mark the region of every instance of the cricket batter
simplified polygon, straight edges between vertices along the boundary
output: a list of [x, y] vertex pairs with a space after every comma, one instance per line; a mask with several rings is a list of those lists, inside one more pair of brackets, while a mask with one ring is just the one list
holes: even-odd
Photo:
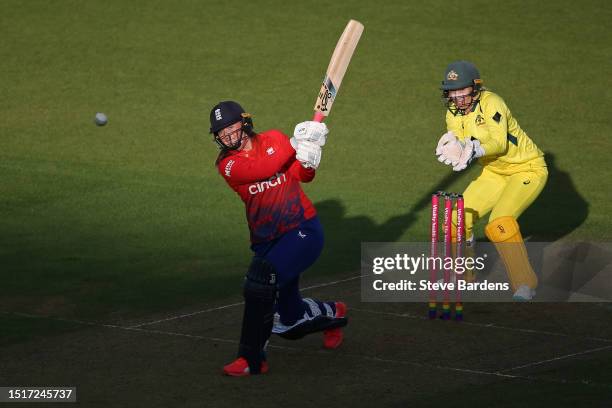
[[327, 302], [301, 297], [299, 290], [299, 276], [319, 258], [323, 245], [323, 231], [314, 207], [299, 184], [312, 181], [321, 159], [322, 147], [325, 143], [328, 130], [324, 123], [309, 121], [298, 124], [291, 139], [276, 129], [258, 133], [253, 130], [252, 117], [235, 101], [224, 101], [213, 107], [210, 113], [210, 130], [221, 151], [215, 163], [219, 173], [244, 202], [254, 256], [245, 277], [243, 292], [245, 304], [237, 359], [223, 368], [225, 375], [238, 376], [266, 373], [269, 368], [264, 350], [272, 332], [288, 339], [297, 339], [314, 332], [323, 332], [324, 347], [332, 349], [338, 347], [344, 338], [341, 328], [347, 324], [346, 305], [341, 302]]
[[439, 161], [452, 166], [454, 171], [463, 171], [476, 157], [483, 169], [480, 175], [470, 183], [464, 193], [465, 206], [466, 240], [473, 241], [473, 226], [476, 221], [490, 212], [489, 222], [485, 228], [486, 235], [495, 245], [505, 265], [509, 280], [515, 293], [514, 298], [518, 300], [532, 300], [539, 280], [530, 265], [517, 220], [544, 188], [548, 175], [543, 153], [521, 128], [502, 98], [484, 87], [478, 70], [471, 62], [457, 61], [447, 65], [441, 87], [448, 109], [446, 116], [447, 132], [440, 138], [436, 151]]

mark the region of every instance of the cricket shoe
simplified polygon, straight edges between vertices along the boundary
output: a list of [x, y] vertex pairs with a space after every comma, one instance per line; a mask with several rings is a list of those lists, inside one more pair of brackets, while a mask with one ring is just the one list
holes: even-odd
[[535, 289], [533, 289], [526, 285], [521, 285], [516, 291], [513, 296], [513, 300], [518, 301], [530, 301], [534, 298], [536, 293]]
[[[251, 375], [249, 366], [247, 361], [244, 357], [240, 357], [231, 363], [223, 367], [223, 374], [230, 376], [237, 377], [249, 376]], [[262, 361], [261, 366], [260, 374], [266, 374], [269, 370], [269, 366], [266, 361]]]
[[342, 306], [337, 306], [341, 302], [331, 304], [331, 302], [322, 302], [309, 298], [302, 298], [306, 308], [303, 316], [292, 324], [286, 325], [282, 323], [280, 315], [276, 314], [273, 327], [271, 332], [283, 338], [290, 340], [295, 340], [300, 339], [307, 335], [314, 333], [326, 332], [346, 326], [349, 320], [344, 316], [346, 313], [346, 307], [342, 302]]
[[[324, 339], [323, 343], [323, 347], [327, 349], [336, 349], [342, 344], [344, 335], [341, 327], [332, 329], [325, 330], [323, 334]], [[346, 317], [347, 307], [345, 303], [341, 302], [335, 302], [335, 310], [336, 308], [335, 318], [342, 318]]]

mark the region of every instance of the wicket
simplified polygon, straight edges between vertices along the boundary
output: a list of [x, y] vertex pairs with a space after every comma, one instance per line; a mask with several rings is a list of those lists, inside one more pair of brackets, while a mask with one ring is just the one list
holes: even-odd
[[[449, 193], [441, 191], [432, 194], [431, 209], [431, 257], [436, 258], [439, 238], [439, 215], [440, 197], [444, 197], [443, 227], [444, 259], [453, 257], [452, 248], [453, 243], [452, 230], [452, 220], [453, 200], [456, 204], [457, 212], [456, 240], [455, 238], [456, 248], [455, 255], [456, 259], [463, 256], [463, 249], [465, 230], [465, 217], [464, 200], [462, 195], [457, 193]], [[448, 289], [445, 289], [443, 294], [442, 313], [439, 317], [443, 320], [450, 320], [451, 316], [450, 297]], [[437, 291], [431, 290], [429, 294], [429, 318], [434, 319], [438, 316], [437, 295]], [[455, 320], [459, 321], [463, 320], [463, 308], [460, 293], [457, 289], [455, 303]], [[443, 278], [445, 283], [451, 282], [451, 272], [454, 283], [458, 281], [458, 275], [451, 269], [443, 266]], [[438, 282], [438, 272], [434, 267], [430, 272], [430, 282]]]

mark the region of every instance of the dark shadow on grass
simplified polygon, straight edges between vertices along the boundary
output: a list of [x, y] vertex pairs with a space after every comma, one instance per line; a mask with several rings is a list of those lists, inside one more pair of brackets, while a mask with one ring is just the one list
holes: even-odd
[[589, 215], [589, 204], [576, 189], [570, 174], [558, 168], [555, 161], [555, 154], [547, 153], [545, 157], [548, 166], [549, 176], [546, 186], [540, 195], [534, 202], [521, 216], [519, 220], [523, 236], [528, 237], [535, 242], [553, 242], [561, 239], [581, 226]]
[[[588, 217], [589, 211], [589, 204], [585, 199], [576, 189], [570, 174], [557, 167], [554, 154], [548, 152], [545, 157], [548, 166], [549, 176], [546, 186], [540, 195], [519, 219], [523, 236], [531, 242], [555, 242], [561, 240], [582, 225]], [[571, 253], [563, 254], [566, 259], [563, 265], [542, 279], [542, 283], [550, 287], [561, 290], [561, 294], [556, 297], [555, 301], [565, 301], [571, 292], [580, 292], [581, 288], [597, 276], [605, 264], [599, 265], [591, 264], [589, 268], [578, 267], [589, 251], [590, 244], [585, 243], [575, 248]], [[529, 255], [533, 266], [540, 276], [545, 268], [543, 253], [537, 251]]]
[[313, 268], [313, 272], [321, 271], [327, 274], [354, 272], [360, 270], [361, 242], [395, 242], [412, 226], [422, 211], [429, 208], [431, 201], [431, 194], [439, 190], [446, 190], [463, 174], [450, 172], [437, 184], [427, 191], [406, 211], [390, 218], [382, 224], [378, 224], [366, 215], [350, 217], [346, 217], [346, 208], [340, 200], [325, 200], [315, 204], [319, 216], [325, 232], [325, 246], [321, 256]]

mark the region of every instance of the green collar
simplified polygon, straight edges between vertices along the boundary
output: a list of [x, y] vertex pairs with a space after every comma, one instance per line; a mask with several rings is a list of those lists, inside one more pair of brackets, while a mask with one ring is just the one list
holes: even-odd
[[472, 110], [471, 108], [470, 112], [474, 112], [475, 111], [477, 106], [479, 105], [480, 101], [480, 96], [478, 99], [473, 105]]

